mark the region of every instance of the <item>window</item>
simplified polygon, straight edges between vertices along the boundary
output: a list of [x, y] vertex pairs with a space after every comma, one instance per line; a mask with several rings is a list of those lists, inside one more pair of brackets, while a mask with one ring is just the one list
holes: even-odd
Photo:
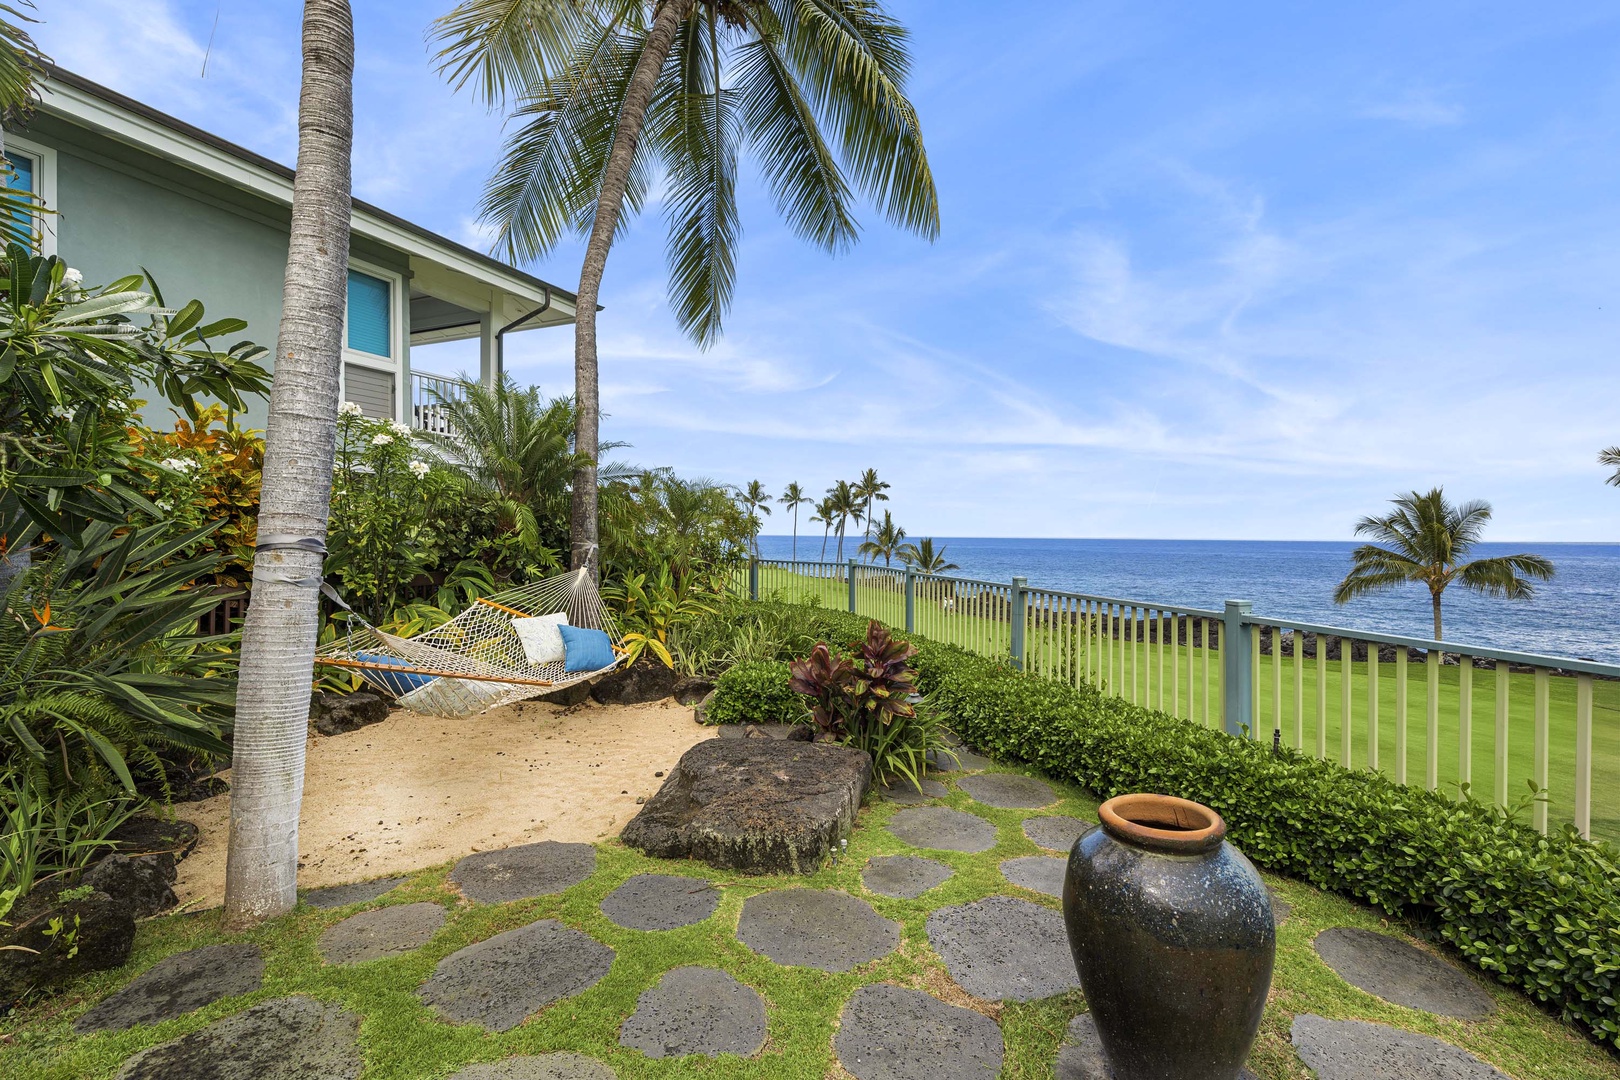
[[[25, 154], [13, 149], [8, 149], [4, 156], [13, 173], [8, 179], [8, 186], [13, 190], [38, 194], [39, 167], [37, 159], [31, 155]], [[18, 208], [12, 212], [11, 216], [19, 231], [32, 234], [35, 227], [34, 215]]]
[[[57, 156], [55, 150], [25, 138], [17, 137], [7, 130], [4, 135], [5, 158], [13, 173], [7, 182], [12, 189], [31, 191], [46, 208], [56, 209], [56, 170]], [[48, 255], [57, 254], [57, 218], [49, 214], [26, 217], [17, 213], [15, 220], [34, 234], [41, 254]]]
[[386, 358], [392, 356], [391, 307], [391, 287], [388, 281], [352, 269], [348, 272], [347, 329], [347, 347], [352, 350]]

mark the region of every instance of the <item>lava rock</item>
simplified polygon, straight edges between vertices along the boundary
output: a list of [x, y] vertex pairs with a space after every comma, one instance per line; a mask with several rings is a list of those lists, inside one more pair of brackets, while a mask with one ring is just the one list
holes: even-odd
[[[1055, 1064], [1055, 1080], [1117, 1080], [1115, 1072], [1106, 1057], [1096, 1025], [1095, 1018], [1088, 1012], [1075, 1017], [1068, 1026], [1065, 1045], [1061, 1048]], [[1257, 1080], [1256, 1074], [1246, 1067], [1239, 1074], [1238, 1080]]]
[[906, 843], [919, 848], [975, 853], [986, 851], [995, 845], [997, 837], [995, 825], [976, 815], [942, 806], [921, 806], [898, 811], [886, 825], [891, 834]]
[[1495, 1001], [1470, 976], [1449, 963], [1394, 937], [1358, 928], [1338, 927], [1323, 931], [1315, 938], [1314, 947], [1325, 963], [1350, 984], [1381, 999], [1411, 1008], [1467, 1020], [1485, 1019], [1495, 1011]]
[[312, 889], [302, 895], [302, 902], [317, 908], [330, 909], [365, 902], [378, 898], [408, 879], [404, 876], [394, 876], [350, 884]]
[[715, 690], [715, 681], [702, 677], [682, 677], [673, 684], [672, 693], [678, 704], [689, 706], [695, 706]]
[[470, 855], [457, 862], [448, 878], [470, 899], [485, 903], [502, 903], [560, 892], [585, 880], [595, 871], [596, 850], [591, 844], [565, 843], [550, 840]]
[[261, 987], [265, 964], [259, 946], [252, 944], [225, 944], [198, 948], [167, 957], [78, 1017], [73, 1029], [80, 1034], [155, 1024], [189, 1013], [220, 999], [250, 993]]
[[811, 967], [840, 974], [891, 952], [900, 944], [900, 922], [882, 918], [868, 902], [833, 890], [792, 888], [756, 894], [745, 901], [738, 924], [737, 939], [780, 965]]
[[928, 805], [934, 799], [942, 798], [948, 794], [948, 789], [937, 780], [924, 778], [917, 784], [903, 777], [893, 778], [886, 786], [876, 789], [877, 795], [884, 800], [906, 806]]
[[651, 703], [669, 697], [673, 693], [677, 677], [673, 670], [649, 656], [644, 655], [631, 665], [614, 670], [597, 681], [591, 690], [591, 697], [599, 703], [621, 705]]
[[362, 691], [346, 694], [319, 691], [311, 695], [310, 723], [319, 734], [329, 736], [347, 733], [386, 719], [390, 711], [389, 703], [376, 693]]
[[176, 906], [178, 900], [170, 885], [172, 879], [164, 875], [164, 868], [156, 856], [133, 857], [114, 853], [103, 858], [82, 875], [79, 882], [107, 895], [126, 899], [135, 918], [143, 918], [153, 916]]
[[1435, 1038], [1379, 1024], [1354, 1020], [1334, 1021], [1307, 1013], [1294, 1017], [1290, 1039], [1304, 1062], [1322, 1080], [1507, 1080], [1506, 1075], [1462, 1049]]
[[322, 957], [330, 964], [351, 964], [395, 956], [414, 950], [427, 943], [442, 925], [446, 918], [444, 908], [436, 903], [420, 902], [360, 912], [329, 927], [322, 933], [318, 945]]
[[538, 696], [537, 700], [569, 709], [590, 699], [592, 695], [592, 684], [583, 681], [574, 683]]
[[113, 844], [112, 851], [128, 856], [153, 858], [163, 867], [166, 881], [174, 882], [176, 875], [175, 866], [194, 851], [199, 839], [199, 828], [191, 822], [177, 819], [170, 821], [150, 815], [137, 815], [130, 818], [109, 833], [108, 838]]
[[1095, 823], [1068, 816], [1054, 815], [1026, 819], [1023, 823], [1023, 830], [1027, 838], [1039, 847], [1066, 852], [1070, 850], [1081, 835], [1095, 827]]
[[359, 1016], [336, 1005], [299, 996], [271, 1000], [218, 1021], [202, 1029], [137, 1054], [117, 1073], [117, 1080], [312, 1080], [356, 1080], [362, 1071], [362, 1058], [358, 1043]]
[[660, 789], [623, 830], [623, 841], [653, 858], [695, 858], [716, 867], [750, 873], [814, 873], [840, 840], [849, 834], [872, 777], [872, 762], [866, 753], [845, 747], [768, 739], [708, 739], [686, 751]]
[[859, 1080], [979, 1080], [999, 1075], [1004, 1051], [1001, 1032], [993, 1020], [977, 1012], [942, 1002], [923, 992], [887, 984], [873, 984], [858, 988], [843, 1009], [833, 1046], [841, 1066]]
[[766, 1009], [759, 993], [720, 970], [694, 966], [676, 968], [666, 973], [655, 986], [640, 995], [635, 1011], [622, 1025], [619, 1043], [654, 1059], [701, 1054], [713, 1058], [727, 1053], [749, 1058], [759, 1052], [766, 1039]]
[[892, 898], [913, 899], [947, 881], [955, 873], [952, 868], [935, 860], [919, 857], [903, 856], [877, 856], [872, 858], [862, 873], [863, 885], [870, 891]]
[[1034, 1000], [1080, 988], [1061, 914], [1052, 909], [1003, 895], [993, 895], [975, 903], [937, 909], [927, 917], [926, 928], [930, 944], [945, 963], [954, 981], [969, 994], [988, 1000], [1023, 1001]]
[[418, 997], [452, 1022], [479, 1024], [499, 1033], [514, 1028], [533, 1013], [556, 1000], [575, 995], [596, 984], [610, 970], [615, 951], [580, 932], [548, 918], [511, 930], [463, 948], [438, 962], [433, 975], [417, 990]]
[[453, 1074], [448, 1080], [616, 1080], [617, 1074], [605, 1064], [586, 1056], [570, 1052], [555, 1052], [539, 1055], [510, 1057], [496, 1061], [471, 1065]]
[[128, 960], [135, 933], [135, 912], [128, 899], [93, 890], [73, 889], [54, 879], [37, 886], [15, 904], [0, 932], [0, 1006], [11, 1005], [32, 989], [50, 989], [78, 976], [121, 966]]
[[814, 742], [815, 728], [808, 724], [784, 724], [774, 723], [760, 724], [745, 723], [720, 725], [719, 737], [727, 739], [742, 739], [773, 738], [786, 741]]
[[630, 878], [602, 901], [600, 909], [616, 925], [629, 929], [648, 931], [670, 930], [700, 922], [712, 915], [719, 903], [719, 890], [707, 880], [684, 876], [641, 874]]
[[1005, 773], [992, 773], [966, 777], [957, 782], [958, 787], [976, 801], [985, 805], [998, 808], [1036, 808], [1049, 805], [1057, 800], [1057, 794], [1048, 784], [1030, 777]]
[[1067, 864], [1067, 859], [1045, 856], [1028, 856], [1005, 860], [999, 865], [1003, 876], [1012, 884], [1053, 897], [1061, 897]]

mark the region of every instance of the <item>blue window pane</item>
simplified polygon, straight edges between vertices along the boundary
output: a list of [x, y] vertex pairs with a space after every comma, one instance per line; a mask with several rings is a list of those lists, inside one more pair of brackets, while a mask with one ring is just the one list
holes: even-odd
[[[13, 173], [8, 179], [8, 186], [15, 190], [31, 192], [36, 191], [36, 164], [33, 158], [23, 154], [7, 151], [5, 158]], [[11, 216], [16, 228], [16, 239], [26, 244], [30, 243], [24, 238], [33, 234], [35, 224], [33, 215], [20, 211], [13, 211]]]
[[347, 343], [350, 349], [386, 357], [391, 356], [390, 286], [388, 282], [351, 269], [348, 274], [348, 320]]

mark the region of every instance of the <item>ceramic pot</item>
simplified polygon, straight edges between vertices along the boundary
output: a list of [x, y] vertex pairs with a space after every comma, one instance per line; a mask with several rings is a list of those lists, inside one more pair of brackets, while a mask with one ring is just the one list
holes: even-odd
[[1116, 1080], [1236, 1080], [1257, 1032], [1270, 984], [1275, 950], [1275, 930], [1268, 892], [1251, 863], [1224, 838], [1225, 824], [1215, 811], [1186, 799], [1134, 793], [1109, 800], [1098, 809], [1101, 823], [1079, 838], [1070, 852], [1063, 895], [1065, 923], [1079, 978]]

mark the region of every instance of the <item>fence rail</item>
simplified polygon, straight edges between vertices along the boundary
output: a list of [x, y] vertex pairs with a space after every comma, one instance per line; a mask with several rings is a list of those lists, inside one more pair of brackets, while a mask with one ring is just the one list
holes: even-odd
[[411, 396], [410, 425], [416, 430], [437, 435], [449, 435], [451, 431], [448, 403], [465, 400], [467, 384], [460, 379], [423, 372], [412, 371], [411, 376]]
[[1024, 578], [995, 582], [865, 563], [755, 559], [736, 586], [747, 595], [818, 601], [1011, 662], [1036, 675], [1072, 683], [1085, 681], [1126, 700], [1245, 738], [1266, 739], [1352, 767], [1382, 770], [1397, 781], [1484, 797], [1484, 786], [1497, 806], [1528, 811], [1535, 827], [1545, 833], [1554, 820], [1572, 822], [1583, 836], [1620, 837], [1620, 665], [1343, 628], [1257, 614], [1247, 601], [1227, 601], [1221, 610], [1032, 587]]

